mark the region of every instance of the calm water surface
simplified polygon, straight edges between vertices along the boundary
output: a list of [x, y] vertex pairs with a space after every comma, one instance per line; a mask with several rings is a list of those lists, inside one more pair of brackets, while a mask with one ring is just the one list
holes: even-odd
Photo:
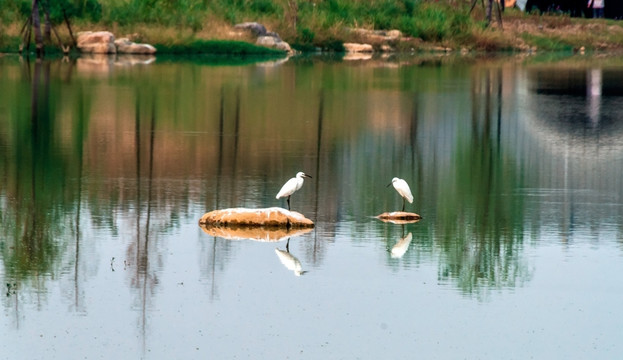
[[[0, 56], [0, 266], [2, 309], [0, 359], [190, 359], [194, 358], [345, 359], [527, 359], [614, 359], [623, 356], [623, 86], [623, 60], [573, 57], [553, 62], [535, 58], [474, 59], [420, 58], [356, 61], [321, 58], [297, 58], [276, 62], [234, 63], [130, 58], [35, 62]], [[317, 223], [314, 230], [272, 242], [211, 236], [196, 224], [204, 212], [222, 208], [287, 206], [275, 197], [282, 184], [300, 170], [313, 176], [291, 199], [292, 207]], [[406, 208], [424, 216], [419, 223], [396, 225], [373, 218], [382, 212], [401, 209], [402, 201], [388, 184], [395, 175], [408, 181], [416, 200]]]

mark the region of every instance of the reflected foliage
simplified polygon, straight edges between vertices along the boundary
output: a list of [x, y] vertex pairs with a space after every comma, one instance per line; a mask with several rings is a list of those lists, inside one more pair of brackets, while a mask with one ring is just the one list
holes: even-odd
[[478, 293], [483, 289], [501, 287], [513, 287], [529, 278], [526, 266], [521, 259], [523, 236], [524, 197], [513, 196], [514, 192], [523, 186], [521, 174], [517, 170], [515, 160], [505, 152], [501, 144], [501, 127], [507, 123], [502, 117], [501, 109], [503, 105], [502, 88], [502, 72], [498, 69], [475, 69], [472, 76], [471, 95], [471, 130], [457, 137], [457, 144], [453, 162], [454, 168], [447, 180], [441, 183], [437, 218], [439, 222], [440, 244], [443, 250], [443, 260], [440, 264], [439, 277], [442, 282], [454, 278], [463, 292]]
[[7, 92], [3, 104], [17, 104], [10, 107], [10, 116], [13, 120], [2, 135], [5, 150], [0, 158], [3, 179], [0, 185], [0, 195], [3, 203], [2, 216], [3, 229], [2, 238], [2, 256], [6, 274], [20, 283], [33, 276], [44, 276], [53, 275], [60, 265], [57, 261], [67, 245], [67, 236], [74, 227], [74, 221], [77, 210], [77, 194], [74, 190], [80, 177], [75, 164], [82, 155], [82, 131], [87, 127], [85, 116], [80, 117], [68, 149], [63, 149], [57, 137], [59, 124], [55, 121], [57, 101], [61, 96], [59, 81], [50, 77], [52, 64], [48, 62], [23, 62], [21, 70], [21, 79], [14, 84], [16, 92]]

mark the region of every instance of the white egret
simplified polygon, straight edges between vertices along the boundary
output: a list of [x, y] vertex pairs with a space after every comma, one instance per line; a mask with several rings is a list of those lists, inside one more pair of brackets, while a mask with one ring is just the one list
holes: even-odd
[[408, 203], [413, 203], [413, 196], [409, 187], [409, 186], [405, 180], [395, 177], [394, 177], [391, 182], [391, 183], [386, 186], [389, 187], [390, 185], [394, 185], [393, 186], [403, 199], [403, 205], [402, 210], [404, 213], [405, 207], [405, 200], [410, 202]]
[[290, 210], [290, 196], [295, 192], [301, 188], [304, 182], [305, 177], [312, 178], [303, 172], [298, 172], [295, 177], [288, 180], [283, 186], [276, 196], [276, 200], [277, 199], [288, 196], [287, 197], [288, 210]]

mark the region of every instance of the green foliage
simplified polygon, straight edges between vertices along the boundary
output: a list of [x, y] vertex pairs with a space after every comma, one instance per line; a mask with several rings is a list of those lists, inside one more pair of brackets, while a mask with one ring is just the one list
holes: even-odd
[[555, 37], [549, 37], [539, 36], [528, 34], [523, 34], [522, 37], [528, 44], [533, 45], [540, 49], [544, 50], [559, 51], [573, 51], [573, 45], [559, 38]]
[[16, 18], [21, 18], [28, 17], [30, 13], [31, 6], [31, 2], [23, 0], [0, 0], [0, 21], [4, 22], [12, 20]]
[[[61, 24], [65, 13], [78, 28], [112, 28], [127, 33], [140, 33], [135, 28], [164, 29], [168, 34], [183, 34], [183, 38], [192, 52], [199, 51], [192, 42], [197, 38], [210, 38], [225, 33], [216, 31], [212, 34], [213, 29], [222, 30], [224, 23], [231, 25], [246, 21], [258, 21], [279, 34], [297, 50], [312, 51], [319, 47], [333, 51], [343, 51], [342, 42], [358, 40], [348, 28], [362, 28], [378, 30], [398, 29], [405, 35], [429, 42], [444, 42], [451, 45], [461, 43], [473, 48], [495, 50], [514, 47], [516, 43], [513, 35], [497, 35], [488, 29], [485, 22], [472, 19], [468, 12], [470, 3], [461, 2], [410, 0], [210, 0], [44, 0], [41, 9], [47, 6], [53, 24]], [[32, 0], [0, 0], [0, 48], [15, 48], [14, 37], [18, 36], [19, 29], [31, 12]], [[613, 43], [620, 44], [620, 40], [614, 32], [608, 35], [588, 34], [570, 34], [557, 37], [524, 34], [525, 41], [544, 50], [571, 50], [573, 44]], [[539, 19], [552, 27], [561, 27], [574, 21], [567, 16], [543, 17]], [[505, 15], [529, 22], [530, 15], [509, 9]], [[142, 40], [148, 42], [167, 42], [161, 37], [148, 35]], [[296, 25], [292, 20], [296, 15]], [[391, 44], [399, 48], [401, 44]]]
[[308, 52], [315, 51], [316, 47], [314, 44], [315, 33], [311, 29], [307, 28], [299, 28], [297, 32], [297, 37], [295, 41], [291, 45], [294, 49], [303, 52]]
[[341, 40], [333, 39], [329, 39], [323, 43], [323, 50], [327, 51], [340, 52], [344, 52], [345, 50], [343, 43]]
[[49, 1], [51, 19], [55, 24], [64, 21], [63, 10], [69, 18], [75, 18], [84, 19], [93, 22], [97, 22], [101, 20], [102, 16], [102, 6], [98, 0], [86, 0], [82, 1], [72, 0], [74, 1], [66, 0]]
[[414, 16], [404, 16], [400, 17], [397, 23], [397, 27], [407, 34], [415, 37], [419, 37], [426, 41], [439, 41], [451, 37], [459, 36], [468, 32], [473, 23], [470, 17], [465, 13], [452, 11], [448, 8], [428, 6], [417, 7]]
[[178, 1], [170, 0], [130, 0], [126, 2], [122, 2], [110, 7], [110, 10], [103, 20], [108, 23], [117, 23], [121, 25], [126, 25], [136, 23], [156, 24], [168, 26], [173, 26], [188, 27], [196, 31], [202, 28], [203, 19], [206, 9], [203, 1], [195, 0], [182, 0]]
[[431, 40], [435, 41], [443, 39], [448, 34], [449, 26], [447, 17], [445, 12], [440, 9], [431, 7], [427, 7], [418, 11], [417, 18], [421, 21], [416, 22], [417, 29], [419, 33], [419, 37], [426, 41]]
[[319, 3], [318, 6], [319, 10], [325, 12], [329, 21], [333, 23], [337, 22], [342, 21], [349, 23], [353, 20], [353, 14], [355, 11], [353, 2], [341, 0], [329, 0], [324, 3]]
[[20, 41], [21, 41], [19, 37], [11, 36], [6, 35], [4, 32], [0, 31], [0, 53], [5, 52], [9, 53], [11, 52], [15, 52], [19, 47]]
[[373, 21], [375, 29], [389, 29], [393, 27], [394, 19], [400, 16], [404, 15], [408, 15], [408, 12], [404, 5], [404, 3], [393, 0], [382, 0], [375, 6], [370, 8], [368, 15], [370, 16]]
[[401, 0], [403, 1], [403, 5], [405, 9], [405, 13], [408, 15], [413, 15], [414, 11], [415, 11], [416, 3], [414, 0]]
[[315, 35], [315, 34], [311, 29], [307, 28], [302, 28], [299, 32], [299, 40], [303, 43], [312, 44], [314, 39]]
[[[49, 2], [51, 18], [54, 24], [63, 21], [63, 11], [73, 20], [83, 20], [94, 23], [102, 22], [106, 25], [130, 26], [136, 24], [154, 25], [190, 29], [196, 32], [209, 26], [208, 20], [212, 18], [223, 19], [232, 25], [244, 21], [258, 21], [269, 24], [272, 18], [272, 30], [279, 31], [287, 37], [289, 41], [304, 47], [321, 44], [332, 49], [338, 49], [342, 46], [331, 42], [344, 36], [339, 32], [346, 27], [371, 27], [377, 30], [400, 29], [403, 33], [429, 41], [439, 41], [467, 31], [472, 23], [466, 12], [455, 9], [444, 3], [430, 3], [419, 0], [370, 0], [366, 1], [344, 0], [327, 0], [314, 2], [303, 0], [294, 0], [297, 4], [297, 28], [292, 28], [283, 15], [288, 5], [282, 0], [216, 0], [212, 1], [198, 0], [59, 0]], [[29, 14], [31, 4], [30, 0], [0, 0], [0, 7], [6, 9], [1, 16], [25, 18]], [[286, 29], [291, 29], [288, 35]]]
[[255, 13], [260, 14], [266, 14], [270, 15], [279, 13], [279, 10], [277, 6], [273, 1], [269, 0], [250, 0], [248, 5], [250, 10]]
[[295, 43], [290, 44], [293, 49], [300, 52], [306, 53], [310, 53], [315, 51], [317, 47], [312, 44], [295, 42]]
[[[102, 4], [97, 0], [61, 0], [49, 1], [40, 2], [40, 11], [48, 10], [52, 23], [58, 24], [64, 20], [63, 11], [69, 18], [76, 19], [82, 19], [94, 22], [100, 21], [102, 14]], [[13, 20], [17, 18], [24, 19], [31, 15], [32, 4], [32, 0], [0, 0], [0, 20], [6, 21]]]
[[283, 51], [258, 46], [244, 42], [238, 41], [212, 40], [196, 40], [186, 44], [172, 44], [168, 45], [160, 44], [156, 44], [155, 46], [159, 54], [217, 54], [240, 55], [284, 55]]

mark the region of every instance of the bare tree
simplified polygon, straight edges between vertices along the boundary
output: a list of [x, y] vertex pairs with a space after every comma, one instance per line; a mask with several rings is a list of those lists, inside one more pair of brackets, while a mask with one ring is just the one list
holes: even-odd
[[[481, 0], [484, 10], [485, 8], [487, 27], [491, 23], [492, 17], [492, 12], [493, 4], [496, 3], [496, 16], [500, 29], [502, 26], [502, 18], [501, 13], [504, 8], [504, 0], [499, 0], [499, 2], [496, 0], [487, 0], [487, 4], [485, 6], [485, 0]], [[472, 0], [472, 2], [469, 13], [471, 13], [475, 7], [478, 0]]]
[[[47, 3], [43, 0], [32, 0], [31, 14], [24, 24], [21, 31], [22, 41], [19, 49], [20, 53], [26, 48], [27, 53], [29, 50], [31, 40], [32, 30], [34, 30], [35, 36], [36, 56], [39, 58], [44, 56], [44, 43], [52, 43], [52, 38], [51, 34], [54, 33], [60, 47], [66, 55], [69, 51], [71, 46], [65, 46], [60, 36], [51, 22], [49, 10], [49, 2]], [[63, 8], [63, 13], [65, 22], [74, 45], [76, 42], [73, 35], [69, 21]], [[44, 31], [42, 34], [41, 26], [40, 11], [43, 11], [44, 15]]]
[[43, 41], [41, 29], [40, 25], [39, 8], [39, 4], [38, 0], [33, 0], [32, 3], [31, 17], [32, 25], [35, 35], [35, 41], [36, 51], [37, 57], [42, 57], [44, 49], [43, 46]]

